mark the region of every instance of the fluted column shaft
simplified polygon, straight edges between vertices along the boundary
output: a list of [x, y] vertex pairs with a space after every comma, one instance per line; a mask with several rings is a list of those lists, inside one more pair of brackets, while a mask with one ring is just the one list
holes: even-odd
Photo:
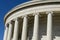
[[38, 40], [38, 32], [39, 22], [39, 18], [38, 14], [36, 14], [34, 20], [34, 26], [33, 35], [32, 40]]
[[18, 29], [19, 31], [18, 23], [18, 19], [16, 17], [15, 22], [14, 31], [13, 40], [18, 40]]
[[48, 12], [47, 19], [47, 40], [52, 40], [52, 12]]
[[2, 40], [7, 40], [8, 28], [7, 26], [5, 29], [4, 35], [4, 39]]
[[27, 40], [27, 16], [25, 16], [23, 20], [23, 27], [22, 32], [22, 36], [21, 40]]
[[11, 40], [12, 34], [12, 30], [13, 26], [11, 22], [10, 21], [9, 26], [8, 35], [7, 40]]

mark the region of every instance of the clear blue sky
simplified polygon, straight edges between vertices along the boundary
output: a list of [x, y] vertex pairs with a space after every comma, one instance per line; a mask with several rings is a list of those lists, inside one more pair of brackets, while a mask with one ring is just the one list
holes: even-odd
[[17, 5], [22, 3], [25, 2], [30, 1], [28, 0], [0, 0], [0, 40], [3, 40], [4, 30], [5, 26], [4, 28], [4, 15], [10, 10]]

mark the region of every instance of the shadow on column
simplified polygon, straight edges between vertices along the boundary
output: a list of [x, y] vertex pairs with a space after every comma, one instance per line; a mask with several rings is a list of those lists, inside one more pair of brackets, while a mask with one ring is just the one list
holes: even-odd
[[42, 17], [39, 18], [39, 40], [47, 40], [46, 38], [47, 36], [47, 32], [46, 34], [47, 30], [47, 16], [44, 14], [40, 16]]
[[32, 39], [33, 31], [34, 19], [34, 17], [33, 16], [29, 16], [28, 21], [28, 36], [27, 40], [31, 40]]
[[53, 40], [60, 40], [60, 15], [59, 14], [55, 14], [57, 15], [54, 15], [53, 20]]

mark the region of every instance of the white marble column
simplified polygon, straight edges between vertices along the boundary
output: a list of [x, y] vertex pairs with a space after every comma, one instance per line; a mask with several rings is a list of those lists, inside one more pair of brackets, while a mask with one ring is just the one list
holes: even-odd
[[36, 14], [34, 20], [34, 24], [33, 35], [32, 40], [38, 40], [38, 35], [39, 23], [39, 18], [38, 14]]
[[47, 12], [48, 16], [47, 14], [47, 40], [52, 40], [52, 13], [54, 12]]
[[15, 21], [14, 29], [13, 40], [18, 40], [18, 29], [19, 31], [18, 22], [18, 18], [16, 18]]
[[23, 23], [22, 33], [22, 37], [21, 40], [27, 40], [27, 16], [24, 16]]
[[9, 28], [8, 33], [7, 40], [11, 40], [12, 34], [13, 26], [12, 22], [9, 22]]
[[5, 29], [4, 35], [4, 39], [2, 40], [7, 40], [8, 28], [7, 26]]

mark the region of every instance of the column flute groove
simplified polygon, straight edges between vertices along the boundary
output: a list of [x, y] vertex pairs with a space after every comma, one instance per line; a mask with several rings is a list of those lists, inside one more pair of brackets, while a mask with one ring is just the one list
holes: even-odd
[[22, 37], [21, 40], [27, 40], [27, 16], [24, 16], [23, 23], [22, 33]]

